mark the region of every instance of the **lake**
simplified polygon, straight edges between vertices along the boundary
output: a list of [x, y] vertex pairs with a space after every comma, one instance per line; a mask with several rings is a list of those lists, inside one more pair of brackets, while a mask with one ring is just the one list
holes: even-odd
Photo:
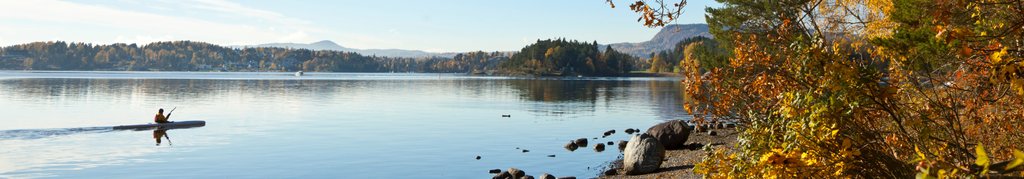
[[[415, 73], [307, 73], [302, 77], [289, 73], [225, 72], [84, 72], [0, 71], [0, 178], [281, 178], [491, 178], [490, 169], [518, 168], [533, 176], [549, 173], [555, 176], [595, 177], [612, 161], [621, 156], [614, 145], [601, 152], [593, 151], [593, 144], [629, 139], [626, 128], [645, 129], [663, 121], [690, 118], [683, 109], [684, 94], [678, 78], [545, 78], [468, 76], [459, 74]], [[151, 123], [158, 108], [173, 110], [171, 121], [205, 120], [206, 126], [165, 130], [166, 136], [159, 144], [154, 140], [155, 130], [113, 130], [110, 126]], [[572, 152], [561, 147], [570, 141], [582, 137], [592, 139], [587, 147]], [[605, 138], [601, 134], [612, 129], [617, 132]]]

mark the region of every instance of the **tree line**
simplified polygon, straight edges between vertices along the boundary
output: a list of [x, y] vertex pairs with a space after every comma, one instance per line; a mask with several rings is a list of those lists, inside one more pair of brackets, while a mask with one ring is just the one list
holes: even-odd
[[457, 54], [452, 58], [433, 57], [421, 58], [386, 57], [349, 52], [272, 47], [257, 47], [231, 48], [203, 42], [179, 41], [156, 42], [144, 45], [118, 43], [106, 45], [58, 41], [37, 42], [15, 45], [0, 48], [0, 69], [29, 70], [107, 70], [130, 71], [304, 71], [331, 72], [470, 72], [474, 70], [493, 70], [512, 53], [506, 52], [485, 52], [481, 51]]
[[[704, 37], [695, 37], [676, 44], [675, 50], [665, 51], [646, 59], [619, 52], [606, 45], [604, 52], [599, 51], [597, 44], [559, 39], [540, 40], [523, 48], [520, 52], [486, 52], [482, 51], [459, 53], [450, 58], [438, 57], [418, 58], [386, 57], [349, 52], [272, 47], [255, 47], [231, 48], [203, 42], [183, 41], [156, 42], [144, 45], [118, 43], [106, 45], [57, 41], [27, 43], [0, 48], [0, 69], [27, 70], [84, 70], [141, 71], [301, 71], [330, 72], [408, 72], [499, 73], [545, 75], [569, 75], [612, 76], [637, 70], [668, 71], [685, 59], [686, 54], [698, 54], [697, 51], [686, 51], [684, 46], [701, 42], [701, 49], [718, 50], [715, 41]], [[657, 64], [653, 69], [651, 64]]]

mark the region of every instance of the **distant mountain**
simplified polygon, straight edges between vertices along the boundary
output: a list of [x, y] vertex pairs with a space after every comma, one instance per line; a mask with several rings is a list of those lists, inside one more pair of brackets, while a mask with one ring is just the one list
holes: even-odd
[[[313, 50], [329, 50], [349, 52], [355, 52], [365, 56], [374, 56], [401, 57], [424, 58], [433, 56], [450, 58], [458, 54], [453, 52], [439, 53], [434, 53], [417, 50], [387, 49], [360, 49], [346, 48], [328, 40], [321, 41], [308, 44], [296, 43], [273, 43], [254, 45], [247, 47], [276, 47], [303, 48]], [[236, 48], [241, 48], [246, 46], [230, 46]]]
[[599, 49], [604, 50], [606, 46], [610, 46], [614, 49], [622, 53], [626, 53], [644, 58], [647, 58], [649, 54], [653, 52], [656, 53], [665, 50], [671, 50], [675, 44], [687, 38], [702, 36], [713, 38], [709, 31], [707, 24], [686, 24], [684, 25], [667, 25], [649, 41], [634, 43], [618, 43], [603, 45], [599, 45]]

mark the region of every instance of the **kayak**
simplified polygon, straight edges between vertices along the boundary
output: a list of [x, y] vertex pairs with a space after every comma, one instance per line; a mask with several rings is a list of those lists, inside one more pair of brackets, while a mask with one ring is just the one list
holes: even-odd
[[153, 128], [160, 127], [173, 128], [190, 127], [194, 127], [205, 126], [206, 121], [176, 121], [171, 123], [154, 123], [146, 124], [132, 125], [128, 125], [114, 126], [113, 129], [134, 129]]

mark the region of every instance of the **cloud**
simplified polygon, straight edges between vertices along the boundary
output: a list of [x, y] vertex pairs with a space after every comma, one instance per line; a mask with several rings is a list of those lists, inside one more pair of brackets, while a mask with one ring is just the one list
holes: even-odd
[[193, 0], [193, 2], [197, 2], [200, 4], [190, 3], [182, 3], [187, 7], [211, 10], [236, 14], [248, 17], [254, 17], [276, 22], [287, 24], [310, 24], [311, 22], [299, 19], [285, 17], [285, 16], [279, 13], [263, 10], [244, 7], [240, 3], [229, 2], [221, 0]]
[[285, 42], [292, 42], [308, 40], [309, 38], [308, 34], [307, 34], [303, 31], [297, 31], [297, 32], [289, 34], [285, 36], [278, 38], [278, 41]]
[[[114, 9], [102, 6], [81, 4], [54, 0], [33, 0], [31, 1], [17, 1], [0, 6], [0, 18], [25, 19], [39, 21], [57, 22], [63, 26], [74, 27], [82, 27], [82, 24], [110, 27], [122, 30], [136, 31], [140, 33], [157, 34], [176, 34], [187, 39], [201, 39], [205, 41], [227, 41], [241, 39], [251, 39], [264, 41], [281, 38], [292, 34], [273, 32], [255, 28], [249, 25], [227, 24], [182, 17], [177, 17], [129, 11]], [[143, 36], [135, 36], [137, 41], [142, 37], [142, 41], [147, 39]]]
[[[249, 18], [256, 18], [264, 21], [257, 24], [248, 24], [243, 21], [214, 21], [217, 19], [198, 19], [176, 14], [162, 14], [148, 13], [151, 9], [143, 7], [139, 9], [120, 9], [110, 6], [83, 4], [58, 0], [29, 0], [6, 2], [0, 6], [0, 20], [26, 21], [31, 22], [12, 26], [0, 26], [0, 34], [32, 34], [24, 36], [7, 36], [0, 45], [13, 45], [7, 43], [25, 43], [58, 36], [65, 40], [78, 41], [90, 41], [96, 44], [135, 42], [140, 45], [159, 40], [187, 40], [200, 41], [224, 45], [248, 45], [278, 42], [311, 42], [328, 39], [334, 40], [346, 46], [356, 47], [391, 46], [402, 44], [398, 41], [382, 39], [372, 36], [341, 31], [329, 30], [303, 25], [311, 22], [287, 17], [278, 13], [244, 7], [238, 4], [221, 0], [194, 0], [201, 3], [186, 1], [194, 5], [181, 5], [187, 9], [176, 8], [175, 11], [184, 11], [190, 8], [200, 8], [243, 15]], [[157, 0], [162, 2], [179, 4], [183, 2]], [[121, 3], [135, 3], [133, 0]], [[208, 14], [199, 14], [198, 18]], [[110, 37], [120, 37], [115, 40]]]

